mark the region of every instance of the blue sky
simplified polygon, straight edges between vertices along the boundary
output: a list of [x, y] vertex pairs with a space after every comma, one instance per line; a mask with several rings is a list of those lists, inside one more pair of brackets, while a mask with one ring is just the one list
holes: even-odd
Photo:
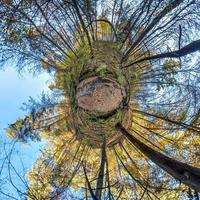
[[21, 75], [18, 74], [14, 68], [8, 67], [5, 71], [1, 70], [0, 73], [0, 127], [3, 128], [9, 123], [15, 121], [16, 118], [24, 115], [24, 113], [20, 108], [22, 105], [22, 103], [27, 101], [29, 97], [30, 96], [35, 97], [39, 96], [42, 92], [42, 91], [46, 91], [48, 88], [48, 84], [47, 82], [49, 78], [48, 74], [43, 73], [35, 77], [31, 74], [27, 72]]
[[[5, 128], [7, 127], [9, 123], [13, 123], [16, 119], [25, 115], [25, 112], [20, 109], [23, 102], [27, 102], [30, 96], [36, 98], [44, 91], [48, 91], [48, 84], [50, 77], [47, 73], [42, 73], [37, 76], [34, 76], [30, 73], [24, 73], [21, 75], [18, 74], [15, 69], [11, 67], [8, 67], [4, 70], [0, 70], [0, 137], [0, 150], [2, 153], [2, 147], [5, 142], [12, 142], [6, 136], [5, 132]], [[38, 157], [42, 148], [44, 147], [44, 143], [36, 143], [32, 142], [32, 143], [26, 145], [20, 144], [16, 144], [16, 151], [11, 158], [12, 163], [20, 173], [23, 171], [29, 170], [34, 162]], [[8, 176], [8, 170], [5, 166], [5, 168], [0, 175], [0, 188], [3, 192], [12, 194], [18, 198], [16, 199], [21, 199], [17, 196], [16, 192], [9, 182], [2, 184], [1, 182], [4, 178]], [[20, 181], [15, 177], [17, 176], [12, 175], [16, 185], [20, 185]], [[0, 157], [0, 168], [3, 160], [1, 160], [5, 154], [1, 153]], [[10, 199], [0, 195], [0, 200]], [[22, 169], [22, 161], [24, 164], [24, 169]]]

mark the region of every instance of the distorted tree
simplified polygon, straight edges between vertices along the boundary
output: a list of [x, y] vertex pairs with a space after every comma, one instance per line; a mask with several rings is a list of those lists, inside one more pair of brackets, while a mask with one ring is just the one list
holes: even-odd
[[30, 112], [24, 119], [19, 119], [8, 127], [8, 135], [17, 140], [24, 142], [43, 139], [48, 140], [49, 146], [43, 153], [29, 174], [30, 186], [25, 194], [31, 199], [65, 199], [70, 196], [83, 197], [87, 199], [167, 199], [183, 199], [188, 195], [197, 199], [200, 188], [199, 166], [200, 160], [199, 94], [199, 58], [197, 53], [200, 49], [199, 35], [200, 5], [198, 1], [190, 0], [174, 0], [102, 1], [53, 0], [45, 1], [32, 0], [12, 1], [1, 1], [0, 13], [1, 63], [5, 65], [9, 60], [15, 63], [18, 71], [29, 68], [36, 71], [45, 70], [54, 75], [54, 82], [49, 86], [52, 91], [51, 95], [42, 95], [40, 102], [31, 99], [29, 103], [24, 105]]

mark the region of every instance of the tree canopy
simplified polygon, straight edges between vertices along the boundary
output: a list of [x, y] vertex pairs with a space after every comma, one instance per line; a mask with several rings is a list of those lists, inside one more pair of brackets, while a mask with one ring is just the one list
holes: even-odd
[[[199, 199], [200, 185], [200, 117], [200, 59], [199, 55], [200, 47], [200, 2], [196, 0], [57, 0], [0, 0], [0, 63], [3, 69], [10, 62], [14, 63], [18, 71], [29, 70], [35, 73], [39, 73], [43, 70], [51, 74], [54, 79], [49, 86], [51, 94], [42, 94], [40, 99], [36, 100], [32, 98], [22, 106], [29, 113], [9, 126], [6, 134], [16, 141], [23, 142], [46, 140], [48, 144], [28, 174], [28, 182], [26, 186], [26, 191], [20, 193], [22, 197], [32, 200], [69, 199], [92, 199], [96, 200], [139, 199]], [[3, 192], [5, 196], [10, 194]]]

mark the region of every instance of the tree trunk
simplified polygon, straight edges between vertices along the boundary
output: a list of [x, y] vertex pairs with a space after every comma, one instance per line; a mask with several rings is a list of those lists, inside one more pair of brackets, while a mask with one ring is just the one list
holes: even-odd
[[163, 53], [156, 55], [144, 58], [141, 59], [122, 68], [126, 68], [131, 66], [135, 64], [137, 64], [141, 62], [155, 59], [166, 58], [178, 58], [192, 53], [198, 51], [200, 51], [200, 40], [195, 40], [197, 41], [194, 41], [180, 49], [175, 51], [164, 53]]
[[95, 194], [98, 200], [101, 200], [102, 192], [104, 178], [104, 174], [106, 161], [106, 143], [105, 140], [102, 146], [101, 162], [100, 164], [99, 175], [97, 180], [96, 193], [97, 194]]
[[145, 155], [153, 162], [156, 164], [165, 171], [171, 175], [176, 179], [187, 185], [197, 191], [200, 192], [200, 168], [193, 167], [189, 165], [173, 159], [164, 155], [165, 154], [160, 153], [149, 147], [140, 141], [132, 135], [127, 131], [125, 129], [119, 122], [117, 125], [116, 123], [116, 129], [118, 130], [135, 146]]
[[139, 36], [137, 40], [133, 43], [131, 47], [127, 52], [124, 57], [123, 60], [125, 60], [133, 49], [138, 45], [151, 30], [158, 24], [161, 20], [162, 19], [170, 12], [174, 9], [178, 7], [183, 1], [184, 0], [171, 0], [165, 8], [160, 12], [158, 14], [147, 27]]

